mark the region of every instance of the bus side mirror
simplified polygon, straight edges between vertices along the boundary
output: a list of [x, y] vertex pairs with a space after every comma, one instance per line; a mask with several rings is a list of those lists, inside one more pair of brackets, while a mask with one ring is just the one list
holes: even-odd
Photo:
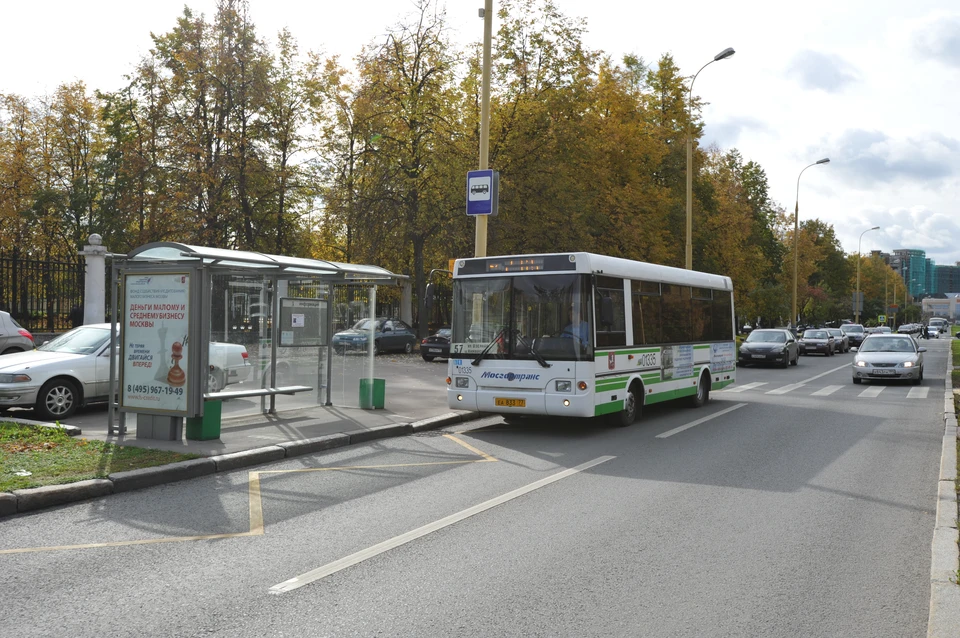
[[614, 322], [613, 300], [609, 297], [602, 297], [600, 306], [601, 315], [600, 320], [600, 324], [604, 326], [613, 326]]
[[425, 309], [429, 311], [432, 310], [434, 303], [434, 295], [435, 293], [434, 284], [430, 283], [426, 286], [424, 302]]

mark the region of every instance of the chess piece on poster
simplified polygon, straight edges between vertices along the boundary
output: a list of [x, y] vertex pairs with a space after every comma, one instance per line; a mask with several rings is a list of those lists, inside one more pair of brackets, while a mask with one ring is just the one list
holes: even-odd
[[167, 383], [174, 387], [182, 387], [185, 382], [185, 373], [180, 367], [179, 363], [183, 356], [182, 351], [184, 346], [179, 342], [174, 342], [171, 349], [171, 358], [174, 363], [167, 376]]

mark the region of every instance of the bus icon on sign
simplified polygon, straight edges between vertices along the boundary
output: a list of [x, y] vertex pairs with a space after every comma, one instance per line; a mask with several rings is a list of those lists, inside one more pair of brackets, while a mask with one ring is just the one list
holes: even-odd
[[497, 172], [489, 169], [468, 172], [465, 192], [466, 200], [467, 215], [497, 215], [498, 185], [499, 177]]

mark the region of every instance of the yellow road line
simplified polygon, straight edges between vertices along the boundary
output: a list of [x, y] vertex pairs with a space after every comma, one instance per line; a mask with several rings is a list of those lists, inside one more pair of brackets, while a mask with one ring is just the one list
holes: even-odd
[[263, 535], [264, 531], [264, 527], [262, 503], [260, 485], [260, 472], [249, 472], [249, 506], [250, 534]]
[[490, 462], [498, 460], [451, 435], [443, 435], [483, 458], [480, 460], [471, 460], [361, 466], [348, 466], [317, 468], [303, 468], [291, 470], [270, 470], [250, 472], [248, 492], [250, 530], [246, 532], [226, 533], [177, 537], [69, 545], [10, 549], [0, 550], [0, 555], [10, 554], [127, 546], [196, 541], [265, 535], [260, 477], [264, 474], [279, 474], [343, 470], [378, 469], [448, 465]]
[[488, 455], [462, 440], [451, 434], [444, 434], [444, 437], [449, 439], [459, 444], [474, 453], [484, 458], [485, 461], [497, 461], [497, 459]]

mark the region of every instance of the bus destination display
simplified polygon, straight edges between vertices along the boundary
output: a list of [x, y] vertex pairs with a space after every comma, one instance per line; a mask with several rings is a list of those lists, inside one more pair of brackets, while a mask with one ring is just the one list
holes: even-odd
[[513, 258], [487, 261], [487, 272], [495, 273], [538, 271], [544, 270], [544, 261], [543, 257], [525, 257], [523, 258]]

